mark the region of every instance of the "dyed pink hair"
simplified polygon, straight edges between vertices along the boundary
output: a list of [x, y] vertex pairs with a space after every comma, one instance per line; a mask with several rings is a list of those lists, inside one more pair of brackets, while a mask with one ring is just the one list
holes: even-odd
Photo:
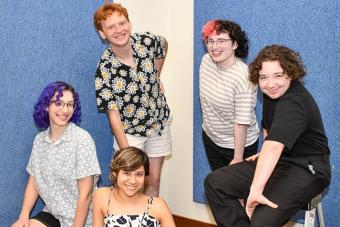
[[203, 26], [202, 31], [202, 35], [203, 41], [206, 41], [210, 35], [211, 36], [217, 34], [217, 30], [218, 26], [217, 20], [212, 20], [210, 21], [209, 21]]

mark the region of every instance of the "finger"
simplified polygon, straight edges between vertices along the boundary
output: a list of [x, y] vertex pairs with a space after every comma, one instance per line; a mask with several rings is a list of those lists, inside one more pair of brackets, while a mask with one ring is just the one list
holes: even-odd
[[254, 208], [258, 205], [260, 204], [255, 200], [251, 198], [248, 197], [246, 204], [246, 207], [249, 208]]
[[255, 208], [251, 207], [246, 207], [246, 213], [249, 218], [250, 220], [251, 218]]
[[242, 207], [245, 207], [244, 200], [242, 199], [238, 199]]
[[246, 207], [246, 213], [249, 219], [251, 219], [251, 213], [249, 209], [249, 208]]
[[250, 220], [251, 218], [253, 213], [255, 209], [255, 208], [260, 204], [255, 201], [249, 202], [249, 201], [248, 199], [246, 206], [246, 211], [247, 215], [249, 218]]
[[259, 154], [254, 154], [256, 155], [253, 155], [245, 159], [247, 161], [252, 161], [256, 160], [256, 159], [258, 155]]
[[278, 206], [278, 205], [272, 202], [266, 198], [265, 199], [264, 204], [265, 204], [273, 208], [277, 208]]

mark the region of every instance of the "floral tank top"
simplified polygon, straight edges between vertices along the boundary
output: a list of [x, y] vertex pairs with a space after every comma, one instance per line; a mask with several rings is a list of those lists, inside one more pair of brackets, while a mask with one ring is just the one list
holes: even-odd
[[[161, 226], [159, 221], [154, 217], [149, 214], [149, 209], [151, 206], [153, 201], [153, 197], [149, 197], [147, 207], [143, 214], [135, 215], [125, 215], [113, 214], [109, 214], [109, 209], [108, 209], [104, 218], [104, 226], [107, 227], [159, 227]], [[109, 207], [110, 202], [112, 193], [110, 193], [110, 197], [108, 203], [108, 207]]]

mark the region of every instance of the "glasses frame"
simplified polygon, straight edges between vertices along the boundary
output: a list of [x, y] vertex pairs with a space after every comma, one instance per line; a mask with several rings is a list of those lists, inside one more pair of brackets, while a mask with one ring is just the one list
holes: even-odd
[[77, 104], [75, 103], [66, 103], [61, 100], [52, 100], [48, 103], [51, 104], [49, 105], [54, 104], [56, 108], [60, 109], [65, 107], [66, 105], [67, 109], [72, 110], [70, 109], [75, 110], [77, 108]]
[[216, 45], [220, 47], [226, 44], [226, 42], [231, 41], [233, 40], [229, 38], [227, 39], [223, 38], [219, 38], [215, 40], [211, 39], [208, 38], [205, 42], [206, 46], [210, 47], [214, 46], [215, 42], [216, 44]]

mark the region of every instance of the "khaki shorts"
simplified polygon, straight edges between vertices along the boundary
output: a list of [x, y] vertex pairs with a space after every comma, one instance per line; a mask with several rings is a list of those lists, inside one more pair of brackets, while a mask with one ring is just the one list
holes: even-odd
[[[164, 127], [164, 128], [161, 133], [161, 135], [157, 134], [154, 135], [150, 137], [134, 136], [135, 135], [126, 134], [127, 139], [129, 144], [129, 146], [133, 146], [143, 150], [144, 151], [145, 151], [149, 158], [150, 157], [161, 157], [166, 156], [171, 154], [172, 150], [172, 140], [170, 126], [172, 119], [172, 117], [170, 117], [168, 122]], [[114, 144], [113, 146], [115, 151], [119, 150], [118, 144], [115, 138], [113, 136]]]

